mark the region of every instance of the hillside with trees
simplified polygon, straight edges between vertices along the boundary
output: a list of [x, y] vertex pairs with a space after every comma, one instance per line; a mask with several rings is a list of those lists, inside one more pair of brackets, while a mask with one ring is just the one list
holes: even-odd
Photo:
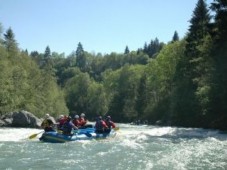
[[227, 130], [227, 87], [227, 3], [223, 0], [214, 0], [210, 7], [208, 7], [205, 0], [198, 0], [192, 15], [189, 28], [185, 37], [180, 38], [176, 30], [173, 34], [173, 38], [167, 43], [159, 42], [158, 38], [153, 39], [148, 43], [145, 42], [144, 46], [136, 51], [130, 51], [130, 48], [126, 45], [124, 52], [120, 53], [113, 52], [109, 54], [91, 54], [84, 49], [81, 42], [78, 43], [74, 51], [68, 56], [55, 52], [51, 52], [51, 48], [48, 44], [43, 53], [33, 51], [29, 53], [25, 50], [19, 49], [17, 41], [16, 42], [12, 28], [7, 29], [3, 36], [1, 30], [0, 45], [0, 78], [0, 114], [23, 109], [32, 112], [38, 116], [42, 116], [48, 112], [55, 116], [62, 114], [78, 114], [84, 112], [90, 120], [94, 119], [97, 115], [103, 115], [107, 114], [112, 116], [114, 121], [128, 123], [136, 120], [147, 121], [151, 124], [167, 125], [172, 126], [194, 127], [213, 128]]

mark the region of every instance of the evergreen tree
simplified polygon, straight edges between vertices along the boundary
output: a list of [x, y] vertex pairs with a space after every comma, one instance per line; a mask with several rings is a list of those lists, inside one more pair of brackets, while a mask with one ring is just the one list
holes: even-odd
[[212, 56], [213, 56], [215, 62], [214, 67], [214, 71], [212, 85], [212, 117], [211, 117], [213, 128], [226, 129], [227, 115], [227, 107], [226, 103], [227, 99], [227, 89], [226, 91], [227, 83], [227, 78], [226, 74], [227, 70], [227, 1], [225, 0], [215, 0], [212, 4], [211, 8], [215, 13], [213, 28], [212, 33], [214, 41], [213, 44]]
[[226, 42], [227, 40], [227, 1], [225, 0], [214, 0], [214, 2], [212, 4], [211, 8], [215, 13], [215, 27], [216, 39], [218, 39], [218, 41], [222, 41], [222, 40]]
[[3, 41], [2, 37], [3, 29], [1, 22], [0, 25], [0, 46], [3, 45]]
[[35, 57], [39, 55], [38, 51], [33, 51], [29, 54], [33, 57]]
[[129, 54], [130, 50], [129, 52], [129, 49], [127, 45], [124, 52], [124, 54]]
[[86, 56], [84, 51], [83, 48], [82, 44], [79, 42], [78, 45], [76, 52], [76, 66], [80, 68], [81, 71], [85, 71], [86, 65]]
[[[206, 59], [207, 54], [203, 53], [201, 50], [202, 46], [206, 40], [207, 36], [209, 36], [209, 28], [208, 28], [210, 20], [210, 16], [207, 7], [206, 3], [202, 0], [198, 0], [198, 1], [194, 10], [193, 15], [190, 21], [191, 24], [189, 28], [189, 32], [187, 36], [186, 41], [185, 57], [178, 63], [177, 68], [177, 77], [175, 77], [176, 85], [177, 85], [176, 89], [176, 103], [178, 107], [182, 109], [180, 114], [182, 114], [177, 116], [183, 122], [178, 122], [179, 124], [183, 124], [187, 126], [199, 126], [199, 122], [201, 121], [201, 117], [202, 111], [200, 100], [196, 94], [205, 84], [202, 82], [207, 74], [207, 70], [208, 62], [205, 66], [204, 62]], [[204, 95], [208, 95], [207, 91]], [[179, 112], [179, 109], [175, 111], [175, 112]]]
[[156, 54], [162, 49], [163, 45], [161, 42], [160, 44], [158, 38], [155, 38], [155, 40], [151, 40], [150, 44], [147, 46], [147, 49], [144, 45], [144, 52], [148, 54], [150, 58], [155, 58]]
[[179, 41], [179, 36], [177, 31], [175, 31], [172, 39], [172, 42]]
[[79, 42], [76, 50], [76, 55], [77, 57], [83, 55], [84, 52], [83, 47], [81, 43], [82, 42]]
[[193, 13], [193, 15], [190, 21], [191, 24], [189, 28], [189, 32], [186, 39], [187, 43], [186, 48], [186, 54], [188, 58], [189, 56], [189, 60], [193, 58], [194, 57], [198, 56], [198, 51], [197, 46], [203, 43], [204, 38], [206, 37], [209, 31], [209, 25], [211, 17], [210, 17], [207, 5], [204, 0], [198, 0], [196, 7]]
[[145, 42], [143, 50], [144, 53], [148, 53], [148, 46], [146, 42]]
[[15, 36], [12, 29], [10, 28], [9, 28], [4, 35], [4, 44], [8, 52], [17, 52], [18, 50], [18, 45], [15, 39]]
[[51, 56], [51, 51], [49, 46], [47, 46], [45, 50], [44, 56], [44, 60], [45, 58], [46, 60], [50, 58]]

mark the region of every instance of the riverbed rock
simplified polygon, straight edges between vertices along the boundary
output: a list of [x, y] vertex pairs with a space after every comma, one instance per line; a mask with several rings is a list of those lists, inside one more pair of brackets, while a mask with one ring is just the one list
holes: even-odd
[[41, 122], [40, 119], [39, 119], [31, 113], [23, 110], [22, 111], [16, 112], [14, 112], [12, 116], [13, 120], [12, 123], [12, 127], [25, 127], [36, 128], [40, 127]]
[[3, 115], [0, 119], [0, 127], [18, 127], [35, 128], [39, 128], [41, 124], [41, 120], [38, 118], [33, 114], [27, 111], [21, 110], [23, 111], [13, 112]]
[[0, 127], [3, 127], [5, 124], [5, 122], [0, 119]]

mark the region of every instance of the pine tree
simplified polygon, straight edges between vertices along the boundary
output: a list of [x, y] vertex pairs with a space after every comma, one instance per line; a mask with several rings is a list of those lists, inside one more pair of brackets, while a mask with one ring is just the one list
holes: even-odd
[[[198, 1], [194, 10], [193, 15], [190, 21], [191, 25], [190, 25], [188, 34], [186, 38], [186, 43], [184, 56], [177, 66], [177, 77], [175, 78], [176, 82], [176, 97], [177, 95], [176, 101], [177, 105], [176, 108], [182, 108], [178, 116], [182, 122], [179, 124], [184, 124], [188, 126], [198, 126], [201, 122], [201, 118], [202, 110], [207, 110], [201, 107], [202, 100], [198, 97], [201, 96], [201, 90], [205, 88], [207, 84], [207, 75], [209, 62], [205, 63], [205, 61], [209, 61], [206, 53], [202, 52], [203, 45], [209, 35], [209, 28], [210, 16], [207, 7], [206, 3], [202, 0], [198, 0]], [[208, 91], [203, 96], [208, 98]], [[179, 109], [175, 111], [179, 113]]]
[[226, 74], [227, 70], [227, 1], [225, 0], [215, 0], [212, 4], [211, 8], [215, 13], [213, 28], [212, 32], [214, 42], [213, 43], [212, 55], [214, 59], [214, 71], [212, 85], [212, 112], [211, 112], [213, 116], [211, 118], [214, 123], [213, 122], [213, 127], [215, 128], [219, 128], [225, 130], [226, 130], [227, 112], [227, 107], [226, 103], [227, 99], [227, 89], [226, 91], [227, 83], [227, 78]]
[[1, 22], [0, 24], [0, 45], [3, 45], [3, 41], [4, 42], [2, 38], [3, 28]]
[[17, 52], [18, 50], [18, 45], [15, 39], [15, 36], [12, 29], [10, 28], [9, 28], [4, 35], [4, 44], [8, 52]]
[[227, 1], [225, 0], [214, 0], [214, 4], [213, 2], [211, 8], [216, 14], [215, 15], [215, 19], [216, 35], [218, 37], [216, 37], [219, 41], [223, 41], [222, 40], [226, 42], [227, 40]]
[[147, 53], [148, 51], [148, 46], [146, 42], [145, 42], [143, 50], [144, 53]]
[[186, 55], [190, 58], [196, 57], [198, 55], [198, 51], [197, 46], [200, 44], [202, 44], [204, 39], [207, 35], [209, 31], [209, 25], [211, 17], [210, 17], [207, 5], [204, 0], [198, 0], [196, 7], [193, 13], [193, 15], [190, 21], [191, 24], [189, 28], [189, 32], [186, 39], [187, 43], [186, 48]]
[[79, 42], [77, 47], [76, 54], [76, 66], [80, 68], [81, 71], [85, 71], [86, 63], [86, 59], [85, 52], [84, 52], [82, 44]]
[[82, 42], [79, 42], [76, 50], [76, 55], [77, 57], [83, 55], [84, 52], [83, 47], [81, 43]]
[[[193, 13], [193, 15], [190, 21], [191, 24], [189, 28], [189, 32], [186, 39], [186, 48], [185, 52], [186, 60], [186, 64], [185, 75], [187, 75], [190, 81], [192, 81], [196, 80], [201, 73], [199, 72], [202, 70], [198, 70], [198, 67], [200, 67], [202, 63], [201, 62], [200, 55], [201, 53], [199, 48], [204, 42], [206, 38], [209, 34], [209, 28], [210, 18], [209, 12], [207, 8], [207, 6], [204, 0], [198, 0], [197, 4]], [[197, 88], [195, 82], [193, 84], [195, 90]]]
[[44, 56], [44, 60], [45, 58], [46, 60], [50, 58], [51, 56], [51, 51], [49, 46], [47, 46], [45, 50]]
[[179, 41], [179, 36], [177, 31], [175, 31], [172, 39], [172, 42]]
[[129, 54], [130, 52], [128, 46], [126, 46], [124, 53], [125, 54]]

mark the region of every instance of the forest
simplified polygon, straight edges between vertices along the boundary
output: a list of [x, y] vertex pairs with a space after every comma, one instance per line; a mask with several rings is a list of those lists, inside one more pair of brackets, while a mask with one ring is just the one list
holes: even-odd
[[83, 112], [89, 120], [93, 120], [98, 115], [110, 115], [115, 122], [129, 123], [136, 120], [147, 121], [151, 125], [157, 124], [163, 126], [193, 127], [212, 128], [216, 129], [227, 130], [227, 12], [227, 0], [214, 0], [209, 7], [204, 0], [198, 0], [191, 17], [187, 34], [180, 39], [177, 30], [173, 34], [173, 38], [167, 43], [159, 42], [159, 38], [154, 38], [136, 51], [131, 51], [126, 44], [124, 53], [112, 53], [104, 55], [100, 53], [94, 54], [87, 52], [80, 41], [74, 50], [71, 54], [67, 56], [63, 53], [52, 52], [48, 44], [42, 53], [34, 51], [29, 52], [25, 49], [20, 49], [14, 33], [13, 28], [9, 28], [4, 32], [1, 24], [0, 27], [0, 116], [10, 112], [21, 110], [26, 110], [34, 114], [39, 117], [43, 117], [47, 112], [56, 117], [62, 114], [66, 115], [68, 114], [75, 115]]

